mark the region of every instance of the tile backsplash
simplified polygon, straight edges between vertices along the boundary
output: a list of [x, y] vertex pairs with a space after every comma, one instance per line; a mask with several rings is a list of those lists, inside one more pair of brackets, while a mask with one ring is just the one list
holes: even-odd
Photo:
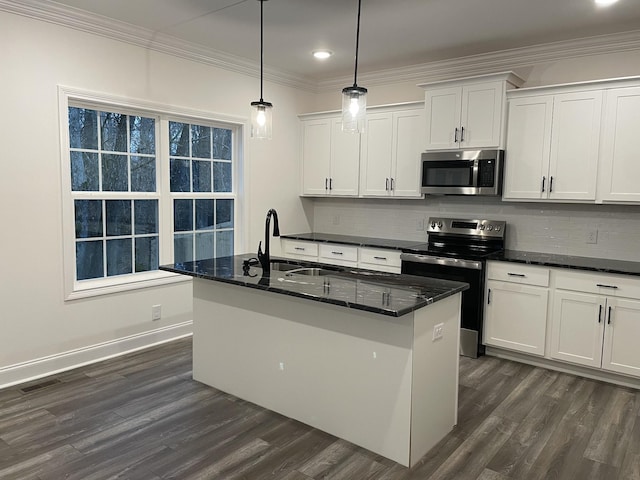
[[[640, 261], [640, 206], [626, 205], [597, 205], [503, 202], [499, 198], [481, 197], [430, 196], [423, 200], [347, 199], [329, 199], [319, 198], [313, 200], [313, 227], [316, 232], [407, 240], [426, 241], [425, 225], [430, 216], [503, 220], [507, 222], [506, 245], [508, 249], [636, 261]], [[587, 243], [588, 237], [595, 233], [597, 243]]]

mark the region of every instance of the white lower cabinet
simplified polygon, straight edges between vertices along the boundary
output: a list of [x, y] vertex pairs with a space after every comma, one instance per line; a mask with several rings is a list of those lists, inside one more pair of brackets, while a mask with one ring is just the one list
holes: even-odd
[[349, 245], [334, 243], [329, 243], [283, 238], [281, 242], [281, 249], [283, 257], [349, 267], [399, 274], [401, 270], [400, 250]]
[[501, 347], [541, 356], [545, 354], [545, 343], [548, 291], [546, 287], [519, 284], [493, 280], [487, 280], [487, 301], [485, 309], [484, 344]]
[[625, 374], [640, 376], [640, 353], [637, 340], [640, 336], [640, 301], [601, 295], [560, 290], [555, 291], [552, 319], [551, 357], [557, 359]]

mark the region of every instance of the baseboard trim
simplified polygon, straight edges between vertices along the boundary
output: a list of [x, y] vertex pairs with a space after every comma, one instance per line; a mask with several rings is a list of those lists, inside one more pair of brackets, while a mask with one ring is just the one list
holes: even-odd
[[529, 355], [494, 347], [486, 346], [486, 355], [514, 361], [561, 372], [623, 386], [635, 389], [640, 389], [640, 379], [633, 377], [606, 371], [589, 368], [553, 360], [542, 357], [534, 357]]
[[0, 389], [55, 374], [129, 353], [192, 335], [193, 331], [193, 321], [188, 321], [177, 324], [85, 347], [0, 368]]

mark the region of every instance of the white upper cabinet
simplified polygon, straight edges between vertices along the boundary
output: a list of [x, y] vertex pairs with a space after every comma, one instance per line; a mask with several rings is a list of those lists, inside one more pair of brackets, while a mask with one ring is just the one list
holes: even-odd
[[393, 110], [367, 114], [366, 128], [361, 140], [360, 194], [364, 196], [387, 197], [401, 197], [405, 198], [422, 197], [420, 189], [421, 153], [424, 149], [424, 136], [423, 132], [424, 118], [424, 109], [421, 104], [418, 108], [409, 108], [401, 110]]
[[316, 116], [302, 120], [302, 195], [323, 196], [327, 195], [340, 196], [358, 196], [359, 160], [359, 135], [343, 133], [341, 129], [341, 117], [333, 114], [323, 116]]
[[621, 88], [608, 90], [606, 94], [606, 105], [604, 117], [602, 145], [600, 163], [599, 199], [605, 201], [630, 202], [640, 203], [640, 158], [638, 152], [638, 129], [640, 125], [640, 86], [635, 87]]
[[469, 148], [502, 148], [504, 141], [504, 111], [506, 90], [519, 86], [524, 81], [511, 72], [419, 85], [425, 89], [426, 129], [426, 150], [433, 150]]
[[529, 199], [563, 201], [595, 201], [602, 104], [602, 90], [543, 95], [526, 95], [521, 91], [511, 93], [508, 105], [508, 125], [506, 149], [504, 199], [525, 200]]

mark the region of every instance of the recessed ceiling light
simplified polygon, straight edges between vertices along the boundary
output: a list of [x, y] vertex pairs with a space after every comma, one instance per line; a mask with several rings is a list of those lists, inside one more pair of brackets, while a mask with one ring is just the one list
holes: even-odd
[[333, 55], [333, 52], [332, 52], [328, 50], [317, 50], [312, 52], [314, 57], [317, 59], [319, 59], [323, 60], [328, 58]]
[[601, 6], [609, 6], [617, 2], [619, 0], [595, 0], [596, 5]]

